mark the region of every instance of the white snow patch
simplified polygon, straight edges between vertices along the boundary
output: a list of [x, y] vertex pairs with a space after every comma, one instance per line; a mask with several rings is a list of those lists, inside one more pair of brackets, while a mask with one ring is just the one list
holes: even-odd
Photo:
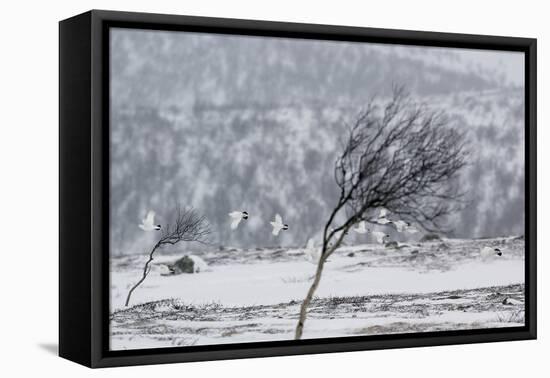
[[[211, 266], [208, 271], [197, 274], [184, 274], [173, 276], [161, 276], [160, 272], [153, 270], [142, 285], [134, 291], [131, 305], [169, 298], [177, 298], [187, 303], [200, 304], [216, 302], [228, 306], [238, 306], [264, 304], [273, 304], [303, 299], [311, 281], [302, 278], [314, 275], [315, 266], [305, 261], [292, 261], [276, 263], [242, 264]], [[524, 282], [524, 261], [519, 259], [486, 262], [474, 261], [459, 265], [452, 270], [443, 272], [439, 271], [420, 272], [402, 267], [365, 267], [358, 271], [350, 272], [341, 269], [351, 263], [365, 260], [358, 258], [335, 257], [326, 266], [321, 283], [316, 293], [318, 297], [337, 296], [353, 296], [400, 293], [424, 293], [512, 284]], [[124, 308], [125, 294], [139, 276], [137, 271], [111, 273], [112, 298], [111, 311]]]

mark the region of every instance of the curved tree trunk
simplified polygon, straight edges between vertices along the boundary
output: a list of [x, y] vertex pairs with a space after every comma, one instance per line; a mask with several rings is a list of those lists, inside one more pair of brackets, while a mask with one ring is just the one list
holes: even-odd
[[158, 248], [160, 245], [158, 242], [154, 247], [150, 253], [149, 258], [145, 264], [144, 266], [143, 273], [141, 278], [129, 291], [126, 299], [125, 306], [127, 307], [129, 304], [130, 299], [133, 292], [146, 278], [149, 273], [150, 269], [149, 268], [149, 264], [153, 261], [153, 257], [154, 253]]
[[295, 330], [295, 340], [301, 339], [303, 332], [304, 324], [306, 319], [307, 311], [312, 299], [315, 292], [319, 285], [325, 261], [325, 257], [322, 255], [318, 264], [317, 268], [313, 282], [308, 291], [306, 297], [302, 303], [300, 308], [299, 319], [298, 323]]

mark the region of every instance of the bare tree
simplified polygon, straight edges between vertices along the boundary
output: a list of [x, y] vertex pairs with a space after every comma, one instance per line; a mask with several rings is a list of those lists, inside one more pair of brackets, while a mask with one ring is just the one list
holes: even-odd
[[150, 264], [154, 258], [154, 253], [160, 248], [167, 245], [174, 245], [180, 242], [192, 242], [207, 243], [211, 231], [210, 226], [205, 216], [201, 215], [194, 209], [189, 209], [183, 210], [178, 207], [175, 221], [171, 224], [168, 224], [163, 231], [158, 241], [153, 247], [149, 254], [149, 258], [144, 265], [142, 276], [138, 282], [129, 290], [125, 304], [128, 307], [132, 293], [146, 278], [150, 271]]
[[442, 112], [430, 110], [427, 106], [414, 103], [403, 88], [395, 88], [391, 99], [384, 106], [378, 106], [372, 101], [351, 126], [342, 146], [342, 151], [334, 165], [334, 178], [339, 190], [339, 197], [324, 227], [321, 252], [314, 279], [300, 308], [299, 320], [295, 330], [295, 339], [301, 339], [308, 308], [321, 279], [324, 266], [328, 258], [341, 244], [347, 232], [359, 221], [374, 223], [372, 219], [373, 211], [379, 208], [384, 208], [406, 220], [417, 223], [421, 228], [430, 231], [443, 231], [441, 220], [463, 205], [463, 193], [459, 192], [456, 185], [459, 172], [466, 164], [466, 135], [448, 126], [449, 122]]

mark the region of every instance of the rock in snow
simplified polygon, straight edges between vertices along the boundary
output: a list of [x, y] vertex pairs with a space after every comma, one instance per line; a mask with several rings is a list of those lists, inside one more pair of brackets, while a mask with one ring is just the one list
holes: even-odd
[[429, 234], [424, 235], [420, 240], [421, 243], [433, 241], [440, 241], [441, 239], [442, 238], [438, 235], [433, 233], [429, 233]]
[[166, 265], [169, 271], [169, 275], [175, 275], [185, 273], [195, 273], [204, 272], [208, 266], [204, 260], [197, 256], [193, 255], [186, 255], [176, 261], [172, 264], [168, 264]]

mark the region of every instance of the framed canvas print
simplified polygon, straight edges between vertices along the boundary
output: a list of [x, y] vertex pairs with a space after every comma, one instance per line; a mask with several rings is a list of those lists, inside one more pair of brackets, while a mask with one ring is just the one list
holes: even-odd
[[92, 11], [60, 22], [60, 355], [87, 366], [98, 367], [528, 339], [536, 338], [536, 183], [535, 178], [536, 40], [532, 39], [101, 11]]

